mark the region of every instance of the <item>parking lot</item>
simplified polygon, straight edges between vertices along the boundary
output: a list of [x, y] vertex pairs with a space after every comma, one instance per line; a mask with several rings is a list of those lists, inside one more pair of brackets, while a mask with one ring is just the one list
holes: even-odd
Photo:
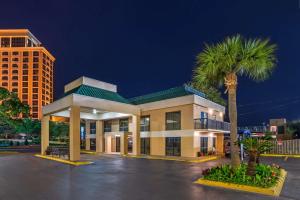
[[[115, 156], [97, 156], [91, 155], [86, 157], [93, 160], [95, 164], [84, 166], [76, 167], [52, 161], [37, 158], [30, 154], [17, 154], [13, 155], [0, 155], [0, 199], [11, 200], [17, 200], [28, 199], [32, 200], [89, 199], [128, 199], [132, 200], [139, 199], [222, 199], [239, 199], [243, 200], [252, 199], [275, 199], [272, 197], [209, 187], [193, 184], [193, 181], [200, 177], [203, 169], [217, 165], [229, 161], [224, 159], [202, 163], [189, 163], [173, 161], [126, 158]], [[289, 159], [285, 161], [281, 158], [262, 158], [263, 162], [279, 164], [288, 171], [288, 176], [281, 195], [279, 199], [300, 199], [300, 159]]]

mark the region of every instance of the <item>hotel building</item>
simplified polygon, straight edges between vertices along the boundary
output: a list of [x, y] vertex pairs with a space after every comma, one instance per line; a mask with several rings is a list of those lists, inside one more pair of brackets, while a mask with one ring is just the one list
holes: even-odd
[[31, 116], [35, 119], [40, 119], [43, 115], [41, 110], [42, 106], [49, 104], [53, 101], [53, 70], [55, 58], [48, 52], [46, 48], [42, 46], [41, 42], [27, 29], [9, 29], [7, 30], [0, 30], [0, 87], [4, 87], [10, 91], [17, 93], [22, 102], [28, 104], [31, 108]]
[[123, 97], [117, 93], [117, 86], [112, 84], [85, 77], [81, 77], [65, 86], [65, 94], [63, 98], [57, 100], [50, 104], [43, 107], [42, 130], [42, 147], [41, 152], [44, 156], [49, 145], [49, 122], [54, 116], [67, 118], [69, 123], [69, 141], [70, 160], [75, 161], [80, 159], [80, 148], [81, 141], [85, 140], [85, 149], [90, 150], [94, 140], [96, 152], [111, 154], [123, 154], [163, 156], [169, 156], [194, 157], [211, 154], [224, 154], [224, 133], [229, 133], [229, 124], [223, 121], [225, 111], [225, 107], [207, 99], [204, 93], [186, 85], [129, 99]]

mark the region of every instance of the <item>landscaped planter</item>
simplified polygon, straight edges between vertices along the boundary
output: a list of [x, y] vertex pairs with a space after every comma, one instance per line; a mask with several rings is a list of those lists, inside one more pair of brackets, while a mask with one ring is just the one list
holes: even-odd
[[208, 180], [204, 178], [201, 178], [194, 182], [194, 183], [208, 186], [218, 187], [235, 190], [244, 191], [249, 192], [262, 194], [266, 195], [279, 196], [281, 192], [287, 173], [284, 169], [280, 169], [280, 174], [276, 182], [273, 186], [269, 187], [261, 187], [249, 185], [240, 184], [234, 183], [217, 181], [213, 180]]

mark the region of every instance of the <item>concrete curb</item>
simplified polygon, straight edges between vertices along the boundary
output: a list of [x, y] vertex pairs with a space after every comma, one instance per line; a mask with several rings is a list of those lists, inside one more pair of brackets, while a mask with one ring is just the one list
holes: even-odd
[[62, 163], [71, 165], [75, 166], [88, 165], [93, 163], [94, 162], [84, 161], [71, 161], [62, 159], [49, 156], [45, 156], [38, 154], [37, 154], [33, 156], [37, 157], [50, 160], [55, 161]]
[[243, 191], [248, 192], [261, 194], [273, 196], [279, 196], [281, 192], [287, 173], [284, 169], [281, 169], [281, 171], [279, 179], [276, 185], [272, 187], [268, 188], [255, 187], [255, 186], [242, 185], [231, 183], [222, 182], [216, 181], [206, 180], [202, 178], [199, 179], [194, 182], [194, 183], [203, 185], [208, 186], [225, 188], [235, 190]]

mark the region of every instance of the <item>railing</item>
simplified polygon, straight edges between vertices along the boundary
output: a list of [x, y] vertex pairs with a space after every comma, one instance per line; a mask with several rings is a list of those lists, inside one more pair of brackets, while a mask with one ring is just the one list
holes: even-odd
[[230, 123], [226, 122], [220, 121], [204, 118], [199, 118], [201, 119], [194, 119], [194, 128], [197, 129], [213, 129], [218, 130], [229, 131], [230, 129]]
[[248, 126], [244, 127], [238, 127], [238, 131], [250, 130], [248, 131], [256, 133], [259, 132], [265, 132], [269, 129], [268, 128], [267, 126]]

